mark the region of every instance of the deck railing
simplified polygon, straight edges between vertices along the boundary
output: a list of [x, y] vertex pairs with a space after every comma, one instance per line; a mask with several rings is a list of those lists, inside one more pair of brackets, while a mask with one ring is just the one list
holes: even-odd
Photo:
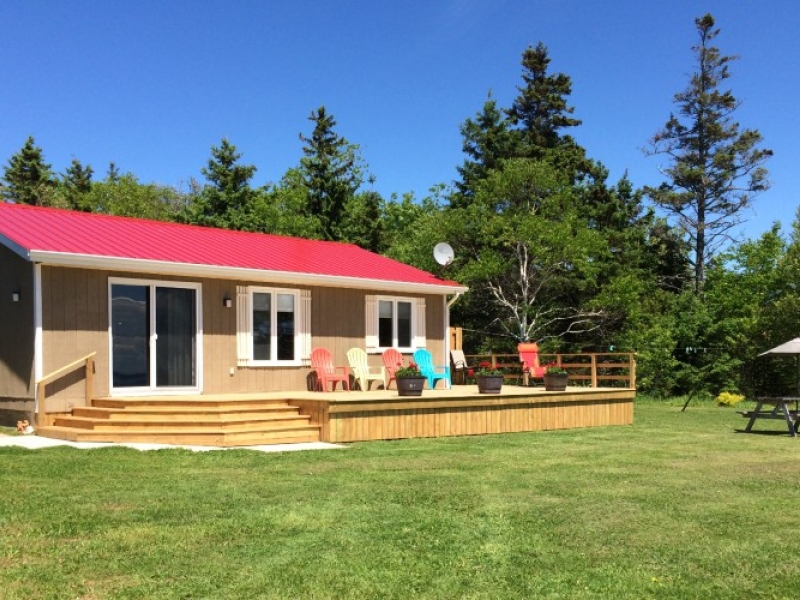
[[85, 378], [85, 396], [87, 405], [90, 404], [93, 394], [93, 383], [94, 369], [96, 352], [91, 353], [41, 378], [36, 381], [36, 390], [38, 406], [37, 413], [37, 427], [46, 426], [46, 386], [61, 377], [83, 366]]
[[[541, 365], [554, 363], [568, 371], [570, 385], [589, 387], [617, 387], [636, 388], [636, 368], [635, 353], [610, 353], [560, 353], [539, 355]], [[493, 354], [465, 355], [470, 368], [476, 368], [480, 362], [489, 362], [493, 367], [503, 371], [505, 380], [523, 380], [524, 376], [518, 354]]]

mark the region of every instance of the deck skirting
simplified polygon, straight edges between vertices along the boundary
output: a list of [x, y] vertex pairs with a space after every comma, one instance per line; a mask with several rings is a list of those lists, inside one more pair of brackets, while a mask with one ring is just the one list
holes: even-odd
[[338, 443], [361, 441], [490, 434], [632, 424], [635, 390], [590, 388], [551, 393], [537, 390], [526, 393], [522, 389], [511, 395], [480, 395], [472, 392], [459, 396], [457, 389], [449, 392], [448, 397], [435, 396], [426, 390], [420, 398], [387, 397], [353, 400], [351, 394], [338, 400], [334, 394], [319, 394], [320, 398], [291, 399], [290, 404], [298, 407], [301, 413], [310, 415], [312, 424], [320, 425], [320, 441]]

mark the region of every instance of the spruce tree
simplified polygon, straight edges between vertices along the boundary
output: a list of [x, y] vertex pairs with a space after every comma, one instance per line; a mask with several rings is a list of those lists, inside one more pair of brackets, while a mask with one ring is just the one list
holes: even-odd
[[119, 169], [115, 163], [115, 162], [111, 161], [108, 167], [106, 177], [106, 182], [111, 183], [118, 182], [120, 178], [120, 174]]
[[212, 155], [207, 164], [201, 171], [210, 184], [205, 190], [210, 212], [215, 215], [223, 215], [244, 209], [248, 205], [251, 189], [249, 183], [257, 169], [255, 166], [237, 164], [242, 155], [227, 139], [223, 138], [219, 147], [212, 147]]
[[320, 106], [317, 110], [312, 112], [309, 118], [314, 124], [314, 129], [310, 137], [305, 137], [301, 132], [299, 136], [304, 145], [300, 169], [309, 193], [309, 214], [318, 218], [325, 238], [329, 240], [342, 240], [342, 233], [340, 225], [345, 207], [362, 183], [362, 169], [357, 145], [352, 144], [335, 132], [336, 121], [332, 115], [328, 114], [324, 106]]
[[697, 62], [696, 71], [691, 75], [688, 87], [673, 97], [679, 114], [672, 114], [664, 127], [652, 139], [647, 155], [667, 155], [670, 165], [662, 169], [669, 180], [657, 188], [646, 188], [646, 192], [655, 203], [676, 218], [678, 226], [684, 231], [692, 247], [694, 274], [694, 292], [700, 294], [703, 289], [706, 266], [718, 251], [730, 238], [731, 229], [741, 223], [743, 211], [748, 208], [754, 195], [769, 188], [766, 170], [763, 165], [772, 152], [758, 147], [762, 140], [761, 134], [755, 129], [742, 129], [732, 116], [740, 104], [729, 90], [719, 89], [729, 77], [729, 63], [737, 57], [723, 55], [712, 43], [719, 33], [711, 14], [694, 20], [701, 43], [693, 48]]
[[11, 157], [5, 169], [3, 178], [5, 182], [3, 193], [4, 198], [20, 203], [35, 205], [49, 205], [53, 203], [55, 183], [50, 165], [44, 162], [42, 150], [35, 143], [34, 138], [30, 135], [20, 151]]
[[91, 210], [85, 199], [92, 186], [92, 177], [94, 172], [91, 166], [84, 167], [78, 159], [73, 158], [70, 167], [64, 172], [61, 182], [64, 197], [71, 208], [87, 211]]
[[462, 166], [456, 168], [462, 180], [456, 182], [456, 193], [451, 200], [451, 206], [458, 207], [466, 205], [469, 198], [474, 196], [478, 183], [486, 178], [489, 171], [500, 167], [500, 161], [513, 157], [515, 153], [515, 136], [510, 129], [510, 122], [490, 94], [481, 111], [477, 113], [474, 119], [467, 119], [460, 127], [462, 138], [462, 149], [466, 157]]
[[254, 201], [257, 193], [250, 187], [250, 181], [256, 171], [256, 166], [238, 164], [242, 154], [224, 137], [219, 146], [212, 146], [211, 155], [206, 166], [201, 171], [207, 182], [185, 209], [180, 220], [195, 224], [232, 229], [259, 230], [258, 224], [252, 222]]
[[556, 147], [561, 141], [561, 130], [580, 125], [581, 121], [570, 116], [575, 111], [567, 102], [572, 86], [571, 78], [563, 73], [549, 74], [548, 68], [551, 61], [546, 46], [541, 42], [534, 48], [528, 47], [523, 54], [522, 62], [524, 86], [518, 87], [519, 95], [507, 113], [513, 124], [518, 125], [522, 134], [524, 143], [529, 153], [536, 154], [537, 150]]

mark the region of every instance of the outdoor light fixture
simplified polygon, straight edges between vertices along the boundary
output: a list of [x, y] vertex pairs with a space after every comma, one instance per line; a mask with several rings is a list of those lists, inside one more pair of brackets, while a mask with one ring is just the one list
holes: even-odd
[[232, 299], [227, 297], [223, 298], [223, 306], [226, 308], [231, 308], [232, 306]]
[[18, 292], [12, 292], [12, 301], [15, 302], [19, 302], [20, 298], [20, 293]]

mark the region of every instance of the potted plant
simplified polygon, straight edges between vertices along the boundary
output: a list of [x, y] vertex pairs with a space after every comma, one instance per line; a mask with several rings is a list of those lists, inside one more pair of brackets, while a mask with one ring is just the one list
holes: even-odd
[[479, 393], [500, 393], [503, 381], [503, 374], [501, 370], [492, 366], [490, 362], [485, 361], [478, 364], [478, 368], [474, 373], [478, 387]]
[[565, 391], [568, 383], [568, 372], [562, 366], [555, 363], [551, 363], [545, 366], [545, 372], [543, 377], [546, 391]]
[[408, 366], [403, 366], [402, 363], [398, 363], [398, 367], [395, 373], [395, 377], [399, 396], [421, 396], [426, 379], [421, 373], [417, 364], [410, 360]]

